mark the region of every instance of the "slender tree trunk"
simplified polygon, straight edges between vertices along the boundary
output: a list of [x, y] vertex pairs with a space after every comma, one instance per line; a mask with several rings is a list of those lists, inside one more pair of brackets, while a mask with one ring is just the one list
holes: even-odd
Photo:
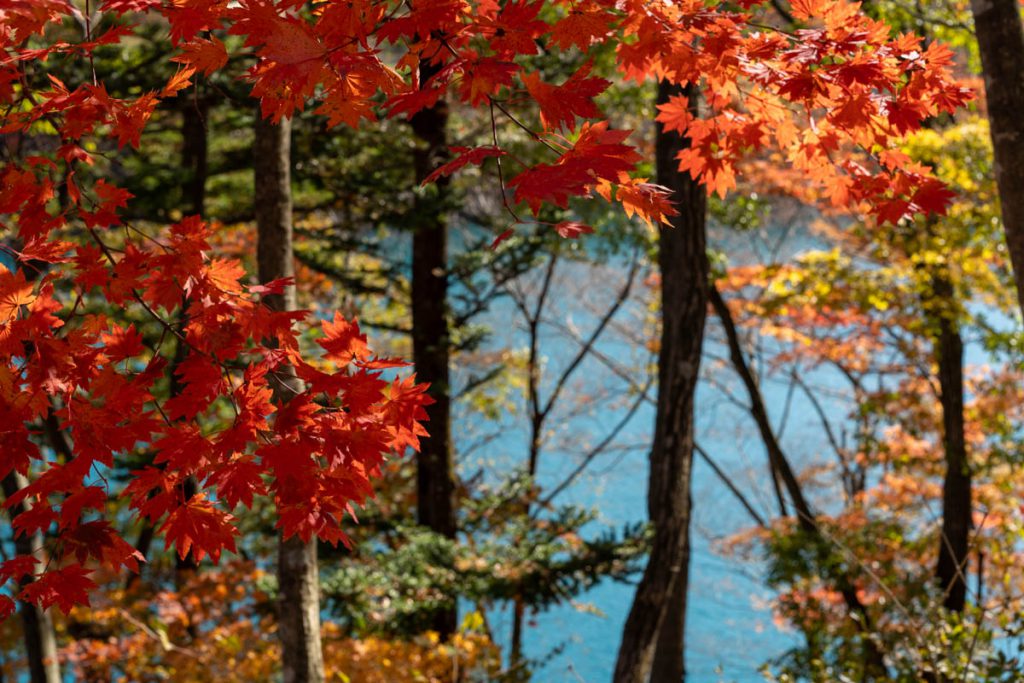
[[[710, 300], [724, 328], [732, 362], [747, 390], [751, 405], [751, 412], [766, 448], [771, 466], [785, 486], [796, 512], [799, 529], [823, 548], [828, 548], [834, 544], [819, 526], [816, 515], [803, 493], [802, 487], [770, 424], [765, 403], [757, 379], [746, 360], [740, 342], [737, 328], [727, 305], [716, 287], [712, 286], [710, 292]], [[886, 680], [887, 672], [883, 653], [874, 639], [874, 624], [866, 605], [859, 599], [853, 575], [839, 567], [822, 578], [831, 583], [842, 596], [848, 612], [848, 617], [859, 632], [861, 637], [864, 668], [863, 681]]]
[[969, 551], [969, 539], [972, 523], [972, 484], [964, 430], [963, 343], [953, 311], [949, 310], [953, 299], [953, 288], [948, 279], [941, 277], [934, 282], [934, 291], [939, 309], [937, 313], [938, 332], [935, 349], [938, 363], [943, 423], [943, 441], [946, 463], [946, 471], [943, 488], [943, 512], [937, 571], [939, 585], [944, 594], [944, 606], [950, 610], [960, 612], [965, 607]]
[[[58, 683], [62, 681], [57, 649], [56, 637], [50, 611], [41, 609], [35, 604], [19, 601], [19, 613], [22, 621], [24, 642], [30, 683]], [[44, 535], [40, 532], [30, 535], [15, 536], [14, 543], [17, 555], [34, 555], [45, 566], [47, 559], [44, 547]], [[44, 422], [44, 430], [51, 441], [51, 446], [61, 458], [68, 459], [74, 457], [65, 434], [61, 432], [51, 410]], [[12, 471], [0, 483], [4, 495], [7, 499], [28, 485], [28, 480], [18, 472]], [[34, 262], [24, 265], [23, 270], [26, 279], [33, 282], [42, 276], [41, 264]], [[30, 509], [30, 502], [23, 501], [7, 510], [11, 520]], [[22, 588], [34, 579], [22, 576], [17, 585]], [[25, 350], [26, 358], [32, 352], [27, 346]]]
[[319, 607], [319, 579], [317, 559], [317, 542], [315, 538], [307, 543], [297, 536], [280, 542], [278, 557], [279, 613], [279, 636], [282, 646], [282, 666], [284, 683], [321, 683], [326, 679], [322, 652]]
[[[278, 568], [279, 603], [278, 609], [284, 683], [323, 683], [325, 677], [321, 642], [316, 538], [306, 542], [294, 536], [279, 543]], [[258, 265], [260, 281], [264, 283], [280, 278], [294, 276], [292, 205], [290, 173], [290, 147], [291, 125], [289, 118], [275, 124], [256, 115], [254, 147], [255, 215], [258, 232]], [[283, 294], [267, 296], [264, 301], [274, 310], [293, 310], [297, 308], [294, 286], [288, 286]], [[278, 400], [285, 401], [298, 392], [298, 380], [292, 370], [274, 385]]]
[[[656, 155], [658, 182], [673, 190], [680, 214], [673, 219], [673, 228], [661, 231], [658, 258], [661, 271], [662, 323], [655, 433], [650, 456], [648, 512], [654, 528], [653, 547], [625, 626], [614, 675], [615, 683], [674, 683], [684, 678], [684, 632], [690, 544], [691, 479], [694, 444], [694, 404], [708, 301], [708, 263], [706, 255], [706, 192], [690, 175], [678, 172], [675, 157], [688, 141], [677, 134], [665, 131], [657, 126]], [[658, 89], [658, 103], [666, 103], [671, 95], [686, 94], [695, 109], [697, 92], [691, 86], [683, 90], [662, 81]]]
[[984, 76], [989, 123], [994, 152], [995, 174], [1000, 198], [1003, 223], [1014, 272], [1020, 305], [1024, 308], [1024, 190], [1024, 88], [1024, 34], [1020, 14], [1021, 9], [1018, 0], [970, 0]]
[[[208, 173], [208, 139], [207, 120], [210, 102], [205, 98], [197, 99], [194, 93], [190, 91], [181, 96], [182, 126], [182, 167], [189, 171], [182, 188], [183, 197], [188, 205], [188, 213], [202, 216], [205, 209], [206, 186]], [[175, 584], [180, 589], [184, 586], [190, 573], [199, 569], [191, 550], [184, 558], [175, 556]], [[179, 340], [172, 360], [170, 376], [171, 380], [170, 396], [177, 396], [182, 388], [182, 383], [176, 372], [176, 368], [184, 359], [187, 347]], [[136, 542], [136, 549], [143, 557], [147, 557], [155, 534], [155, 526], [146, 520]], [[194, 476], [189, 476], [184, 483], [184, 493], [186, 500], [196, 493], [198, 487]], [[187, 315], [187, 300], [184, 296], [177, 320], [178, 327], [183, 334]], [[131, 588], [141, 575], [132, 573], [126, 579], [125, 588]], [[195, 637], [194, 629], [190, 628], [190, 632]]]
[[[539, 351], [541, 322], [559, 260], [557, 253], [551, 255], [543, 277], [541, 287], [532, 313], [527, 313], [527, 326], [529, 337], [527, 392], [527, 398], [530, 422], [530, 437], [526, 473], [532, 482], [535, 478], [538, 470], [543, 438], [542, 434], [551, 403], [542, 406], [540, 397], [541, 361]], [[522, 598], [517, 595], [513, 602], [512, 627], [509, 656], [510, 668], [518, 677], [526, 674], [523, 654], [524, 626], [526, 606]], [[519, 513], [526, 518], [530, 513], [530, 500], [523, 500]]]
[[202, 215], [205, 207], [206, 183], [208, 172], [208, 140], [207, 121], [210, 104], [206, 98], [198, 98], [194, 95], [187, 96], [182, 109], [182, 134], [183, 138], [182, 159], [184, 167], [190, 171], [184, 186], [184, 197], [192, 214]]
[[[422, 440], [417, 462], [417, 522], [448, 539], [456, 538], [455, 497], [455, 479], [450, 440], [450, 340], [447, 310], [447, 289], [448, 283], [446, 202], [448, 194], [448, 179], [442, 179], [417, 193], [413, 216], [412, 291], [411, 295], [413, 356], [418, 381], [430, 383], [430, 394], [436, 402], [427, 408], [430, 436]], [[419, 143], [414, 153], [415, 177], [418, 184], [444, 161], [448, 150], [446, 136], [448, 113], [447, 103], [441, 99], [437, 104], [414, 115], [410, 122]], [[445, 640], [457, 629], [457, 610], [453, 599], [450, 607], [437, 610], [432, 619], [432, 628]], [[425, 83], [436, 73], [437, 67], [424, 61], [420, 65], [420, 82]]]
[[[56, 638], [50, 612], [31, 603], [19, 602], [19, 612], [22, 622], [30, 683], [61, 683], [62, 680], [57, 651]], [[33, 555], [45, 561], [42, 534], [36, 533], [29, 536], [23, 535], [15, 539], [15, 550], [20, 555]], [[3, 479], [2, 485], [5, 497], [10, 497], [29, 483], [20, 475], [13, 472]], [[19, 503], [9, 511], [12, 518], [26, 511], [26, 503]], [[22, 579], [19, 583], [19, 587], [24, 587], [32, 579]]]

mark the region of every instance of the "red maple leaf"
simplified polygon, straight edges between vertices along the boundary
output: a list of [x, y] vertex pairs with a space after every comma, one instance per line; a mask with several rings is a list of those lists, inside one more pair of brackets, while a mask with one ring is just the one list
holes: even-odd
[[47, 571], [36, 580], [26, 585], [19, 594], [19, 598], [24, 601], [37, 604], [44, 609], [56, 604], [67, 615], [75, 605], [89, 605], [89, 594], [98, 587], [89, 577], [90, 571], [80, 565], [73, 564], [63, 568]]
[[165, 535], [165, 547], [170, 548], [173, 544], [179, 557], [184, 558], [191, 552], [199, 562], [208, 554], [217, 563], [223, 550], [235, 551], [235, 536], [237, 532], [232, 523], [233, 517], [228, 513], [216, 508], [201, 492], [170, 513], [160, 529]]
[[435, 182], [438, 178], [451, 175], [467, 165], [480, 165], [488, 158], [494, 158], [506, 155], [506, 151], [494, 146], [486, 146], [471, 148], [454, 146], [449, 149], [456, 155], [452, 160], [438, 167], [423, 180], [423, 185]]
[[211, 35], [210, 39], [196, 38], [181, 45], [182, 54], [172, 58], [171, 61], [179, 62], [189, 65], [195, 70], [208, 76], [227, 64], [228, 56], [225, 46], [217, 37]]
[[575, 130], [577, 116], [584, 118], [601, 118], [601, 113], [592, 99], [611, 86], [610, 81], [597, 77], [588, 77], [592, 66], [588, 62], [578, 70], [561, 86], [554, 86], [543, 83], [536, 72], [523, 75], [522, 80], [530, 94], [539, 103], [542, 125], [549, 130], [554, 130], [564, 126], [571, 130]]
[[324, 338], [317, 340], [318, 344], [326, 350], [325, 358], [337, 361], [345, 365], [355, 360], [364, 360], [370, 358], [366, 336], [361, 334], [356, 320], [350, 321], [346, 320], [340, 313], [336, 313], [333, 321], [323, 321]]

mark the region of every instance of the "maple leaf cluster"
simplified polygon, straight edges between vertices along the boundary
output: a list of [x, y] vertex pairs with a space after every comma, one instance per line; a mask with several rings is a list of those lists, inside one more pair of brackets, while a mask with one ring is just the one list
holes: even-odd
[[[247, 74], [266, 114], [278, 119], [295, 113], [314, 101], [330, 123], [355, 126], [382, 116], [410, 116], [454, 94], [465, 106], [488, 109], [495, 127], [493, 145], [465, 151], [442, 174], [503, 155], [496, 128], [498, 118], [523, 129], [559, 157], [532, 166], [513, 158], [522, 168], [506, 185], [536, 216], [544, 203], [564, 206], [568, 198], [595, 194], [624, 203], [626, 212], [650, 223], [668, 223], [675, 211], [665, 192], [634, 173], [638, 157], [626, 140], [630, 131], [606, 131], [618, 146], [595, 145], [586, 125], [576, 137], [580, 119], [602, 119], [596, 100], [612, 83], [592, 74], [589, 60], [561, 84], [548, 83], [520, 59], [544, 52], [589, 52], [615, 44], [619, 69], [626, 79], [658, 78], [701, 85], [709, 111], [694, 119], [681, 99], [663, 105], [659, 121], [692, 139], [678, 165], [722, 196], [735, 185], [737, 163], [750, 153], [775, 150], [839, 205], [861, 204], [885, 222], [944, 209], [951, 196], [927, 169], [895, 153], [900, 137], [930, 117], [960, 108], [972, 95], [950, 75], [951, 53], [945, 46], [905, 34], [892, 38], [890, 27], [861, 13], [858, 4], [840, 0], [803, 0], [793, 4], [793, 17], [811, 27], [791, 32], [759, 24], [752, 13], [763, 3], [743, 1], [744, 13], [698, 0], [664, 2], [600, 0], [569, 1], [421, 0], [411, 3], [371, 0], [318, 4], [308, 12], [298, 0], [194, 0], [171, 4], [154, 1], [134, 5], [161, 9], [188, 72], [210, 73], [226, 62], [227, 52], [215, 32], [241, 36], [255, 61]], [[537, 106], [540, 126], [535, 128], [510, 110], [523, 97]], [[431, 64], [430, 78], [420, 83], [420, 64]], [[524, 221], [512, 210], [513, 223]]]
[[[137, 571], [143, 558], [107, 517], [107, 475], [120, 460], [139, 449], [150, 452], [152, 464], [134, 472], [122, 493], [134, 515], [153, 525], [180, 556], [218, 560], [223, 550], [234, 551], [237, 529], [231, 511], [261, 495], [273, 498], [283, 535], [346, 542], [341, 520], [368, 497], [386, 454], [418, 448], [429, 398], [411, 376], [385, 379], [384, 370], [406, 366], [403, 361], [375, 357], [357, 323], [340, 317], [321, 323], [322, 358], [305, 358], [299, 351], [298, 330], [307, 312], [274, 312], [259, 297], [280, 292], [285, 281], [247, 287], [238, 261], [214, 258], [210, 249], [211, 227], [196, 216], [184, 219], [159, 236], [146, 235], [120, 218], [131, 194], [100, 178], [84, 187], [78, 180], [94, 162], [87, 138], [112, 133], [120, 145], [138, 145], [142, 129], [160, 99], [173, 96], [188, 79], [178, 74], [167, 88], [128, 101], [111, 97], [101, 83], [87, 82], [71, 88], [51, 76], [48, 90], [31, 90], [22, 75], [24, 64], [14, 57], [3, 64], [4, 133], [27, 136], [45, 122], [61, 142], [51, 155], [31, 155], [0, 166], [0, 215], [4, 216], [4, 249], [15, 263], [0, 273], [0, 479], [36, 473], [5, 500], [15, 536], [48, 536], [45, 555], [18, 555], [0, 564], [0, 584], [18, 584], [0, 599], [0, 619], [14, 612], [14, 598], [66, 610], [89, 600], [94, 569]], [[14, 2], [0, 10], [0, 40], [7, 54], [37, 59], [39, 51], [24, 44], [72, 9], [68, 3]], [[124, 325], [104, 313], [86, 311], [88, 299], [136, 312], [161, 334], [154, 344], [133, 324]], [[274, 398], [281, 376], [293, 376], [303, 384], [286, 403]], [[137, 3], [107, 3], [112, 11], [146, 9]], [[199, 487], [193, 494], [185, 484], [191, 478]], [[177, 388], [161, 400], [168, 382]]]
[[[51, 562], [20, 556], [0, 565], [0, 581], [34, 578], [18, 597], [67, 608], [88, 598], [88, 566], [136, 569], [140, 557], [104, 517], [103, 476], [119, 456], [145, 444], [155, 455], [152, 465], [135, 473], [126, 491], [133, 511], [156, 525], [179, 553], [214, 557], [235, 547], [231, 508], [264, 494], [274, 497], [284, 533], [342, 542], [341, 518], [368, 495], [384, 454], [417, 447], [428, 398], [412, 378], [385, 381], [382, 372], [401, 363], [373, 357], [356, 325], [338, 317], [322, 326], [326, 365], [303, 358], [295, 335], [306, 314], [272, 312], [258, 300], [281, 284], [246, 289], [239, 264], [210, 256], [210, 227], [197, 217], [184, 219], [159, 238], [142, 234], [119, 216], [131, 197], [111, 182], [85, 180], [95, 159], [85, 140], [108, 135], [122, 146], [135, 146], [156, 106], [238, 57], [251, 65], [245, 74], [265, 116], [281, 119], [312, 106], [333, 125], [357, 126], [384, 116], [410, 116], [449, 97], [490, 114], [493, 144], [461, 151], [434, 178], [492, 159], [521, 165], [496, 189], [537, 216], [546, 204], [565, 208], [572, 197], [602, 196], [649, 223], [668, 223], [675, 212], [668, 191], [636, 175], [640, 153], [602, 117], [596, 100], [611, 84], [586, 63], [561, 84], [550, 83], [523, 58], [545, 51], [588, 54], [613, 43], [623, 77], [699, 84], [708, 106], [707, 115], [692, 117], [680, 100], [664, 105], [658, 120], [691, 139], [679, 166], [722, 195], [735, 183], [736, 164], [750, 152], [774, 149], [840, 204], [866, 204], [884, 221], [944, 208], [950, 194], [927, 170], [895, 152], [897, 139], [929, 117], [958, 108], [969, 96], [949, 75], [950, 51], [912, 36], [897, 36], [844, 0], [800, 0], [793, 15], [810, 27], [791, 32], [762, 27], [751, 19], [758, 3], [742, 2], [743, 12], [698, 0], [519, 0], [502, 4], [494, 0], [352, 0], [308, 5], [304, 0], [101, 0], [94, 13], [111, 21], [78, 22], [74, 5], [66, 0], [4, 0], [0, 5], [0, 132], [27, 137], [45, 127], [60, 140], [56, 149], [11, 161], [0, 167], [0, 214], [15, 268], [0, 273], [0, 476], [41, 468], [41, 474], [7, 501], [17, 534], [51, 533]], [[88, 59], [99, 46], [116, 45], [158, 14], [170, 29], [169, 60], [182, 65], [162, 90], [115, 98], [95, 74], [79, 83], [64, 83], [46, 71], [47, 59]], [[82, 301], [93, 296], [136, 311], [164, 332], [156, 345], [103, 314], [82, 312]], [[519, 160], [500, 145], [498, 121], [526, 131], [550, 157], [533, 165]], [[64, 448], [39, 449], [37, 426], [46, 422], [70, 438]], [[284, 376], [302, 381], [287, 404], [273, 398]], [[567, 238], [591, 231], [587, 225], [566, 220], [552, 227]], [[171, 380], [181, 389], [166, 401], [157, 400], [157, 385]], [[185, 496], [188, 478], [198, 480], [199, 492]], [[13, 610], [11, 599], [0, 596], [0, 614]], [[79, 43], [66, 41], [71, 30], [81, 31]], [[171, 363], [171, 347], [185, 352]]]
[[[374, 357], [356, 323], [339, 317], [323, 323], [324, 359], [311, 363], [300, 355], [295, 326], [306, 314], [273, 312], [240, 283], [243, 271], [237, 262], [208, 258], [209, 227], [194, 217], [173, 226], [168, 240], [146, 249], [129, 245], [116, 256], [96, 230], [91, 233], [95, 243], [70, 247], [68, 256], [32, 257], [56, 265], [33, 286], [21, 271], [0, 271], [4, 305], [0, 374], [0, 477], [27, 470], [34, 460], [44, 467], [41, 474], [5, 501], [6, 508], [26, 507], [12, 522], [16, 535], [53, 531], [54, 562], [44, 571], [38, 558], [21, 555], [0, 565], [0, 577], [7, 581], [35, 575], [18, 597], [67, 608], [86, 599], [92, 584], [83, 565], [90, 561], [107, 568], [137, 570], [141, 557], [103, 517], [86, 521], [90, 511], [103, 512], [108, 492], [98, 483], [117, 458], [143, 444], [154, 453], [153, 464], [135, 472], [123, 493], [136, 514], [152, 522], [181, 556], [218, 558], [223, 550], [234, 550], [237, 531], [230, 510], [253, 504], [254, 495], [272, 495], [284, 536], [318, 537], [333, 544], [345, 540], [341, 517], [372, 494], [371, 478], [378, 475], [385, 454], [417, 447], [429, 398], [411, 377], [385, 380], [381, 371], [405, 363]], [[57, 278], [69, 278], [78, 296], [99, 292], [107, 301], [145, 309], [164, 327], [164, 338], [151, 348], [132, 324], [125, 328], [101, 314], [81, 314], [57, 298]], [[47, 454], [36, 445], [31, 426], [53, 419], [70, 438], [66, 453]], [[302, 380], [305, 387], [284, 404], [274, 401], [274, 376], [290, 370]], [[180, 389], [170, 399], [158, 401], [154, 386], [172, 373]], [[175, 336], [186, 351], [176, 364], [168, 364], [165, 339]], [[188, 307], [186, 321], [180, 328], [168, 322], [183, 304]], [[186, 496], [185, 482], [191, 476], [199, 482], [200, 491]], [[234, 415], [229, 421], [215, 419], [226, 406]], [[8, 614], [14, 607], [5, 596], [0, 606]], [[274, 286], [252, 287], [269, 293]]]

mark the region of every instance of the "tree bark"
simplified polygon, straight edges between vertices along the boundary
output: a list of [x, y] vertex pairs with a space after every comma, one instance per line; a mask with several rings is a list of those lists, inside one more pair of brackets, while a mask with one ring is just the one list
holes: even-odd
[[[658, 258], [661, 273], [662, 325], [659, 358], [659, 380], [654, 439], [650, 456], [648, 512], [655, 531], [652, 550], [626, 623], [614, 673], [615, 683], [678, 682], [685, 677], [684, 654], [685, 616], [690, 544], [691, 479], [694, 444], [694, 405], [708, 301], [708, 263], [706, 253], [706, 194], [704, 188], [687, 174], [678, 171], [675, 155], [688, 144], [687, 139], [658, 125], [656, 136], [657, 181], [672, 190], [679, 210], [671, 228], [661, 231]], [[666, 103], [671, 95], [688, 95], [692, 108], [696, 108], [696, 89], [689, 85], [685, 90], [662, 81], [658, 88], [658, 103]]]
[[[319, 589], [316, 538], [306, 542], [295, 536], [280, 541], [278, 557], [279, 621], [278, 629], [282, 650], [283, 682], [288, 683], [322, 683], [325, 679], [320, 630]], [[259, 278], [262, 283], [294, 275], [292, 204], [290, 173], [290, 119], [284, 119], [276, 125], [256, 114], [254, 148], [254, 205], [258, 234], [257, 254]], [[296, 310], [295, 285], [291, 285], [281, 294], [265, 296], [264, 301], [271, 308], [279, 311]], [[293, 368], [274, 385], [278, 400], [285, 401], [299, 391]]]
[[995, 172], [1005, 233], [1013, 267], [1019, 301], [1024, 311], [1024, 190], [1024, 96], [1024, 29], [1022, 25], [1018, 0], [970, 0], [984, 77], [989, 122], [994, 154]]
[[[770, 424], [765, 403], [757, 379], [746, 360], [740, 342], [737, 329], [727, 304], [713, 284], [710, 291], [710, 300], [724, 328], [732, 362], [737, 373], [745, 385], [751, 405], [750, 409], [768, 453], [770, 465], [784, 484], [796, 511], [799, 529], [823, 548], [833, 544], [819, 526], [816, 515], [803, 493], [802, 487]], [[821, 578], [829, 581], [842, 596], [850, 619], [861, 635], [864, 667], [864, 681], [886, 680], [887, 674], [884, 655], [873, 638], [874, 634], [873, 620], [866, 606], [858, 596], [854, 579], [849, 572], [841, 569]]]
[[[35, 604], [19, 601], [19, 612], [22, 623], [30, 683], [61, 683], [62, 679], [53, 624], [49, 610], [42, 610]], [[15, 539], [15, 549], [18, 555], [33, 555], [45, 561], [42, 534], [36, 533], [29, 536], [23, 535]], [[2, 485], [5, 497], [10, 497], [29, 483], [20, 475], [13, 472], [3, 479]], [[12, 518], [27, 510], [25, 503], [18, 503], [9, 512]], [[20, 589], [32, 580], [25, 577], [18, 583]]]
[[192, 214], [203, 215], [206, 195], [205, 189], [208, 172], [208, 143], [207, 122], [209, 103], [206, 98], [199, 98], [193, 92], [182, 105], [182, 134], [183, 138], [182, 159], [184, 167], [190, 171], [183, 188], [184, 197]]
[[[417, 459], [417, 522], [448, 539], [456, 538], [455, 497], [455, 479], [450, 439], [450, 340], [447, 307], [448, 274], [446, 201], [448, 196], [448, 180], [443, 178], [418, 192], [413, 212], [412, 290], [411, 294], [413, 357], [418, 381], [431, 384], [429, 392], [436, 402], [427, 408], [430, 436], [421, 440], [421, 449]], [[442, 99], [437, 104], [414, 115], [409, 122], [419, 142], [414, 152], [415, 181], [418, 185], [437, 167], [443, 163], [448, 151], [446, 131], [448, 119], [448, 104]], [[431, 619], [433, 629], [445, 640], [457, 630], [457, 610], [453, 599], [450, 607], [438, 610]], [[420, 66], [420, 83], [425, 84], [439, 68], [423, 60]]]
[[[182, 124], [181, 128], [182, 146], [181, 163], [187, 174], [182, 186], [183, 199], [187, 202], [189, 214], [200, 215], [204, 214], [208, 169], [208, 134], [206, 122], [209, 110], [209, 102], [206, 98], [199, 99], [193, 90], [181, 95]], [[189, 578], [200, 567], [190, 549], [185, 557], [175, 556], [175, 585], [180, 590], [186, 586]], [[178, 339], [170, 370], [170, 396], [178, 396], [182, 389], [182, 381], [175, 371], [185, 357], [187, 348], [183, 341]], [[155, 526], [146, 519], [136, 542], [136, 550], [144, 557], [148, 557], [155, 531]], [[178, 327], [183, 335], [188, 315], [188, 298], [184, 296], [177, 318]], [[184, 498], [189, 499], [199, 490], [195, 476], [189, 476], [184, 483]], [[141, 573], [129, 573], [124, 588], [129, 589], [141, 578]], [[193, 638], [198, 634], [190, 623], [189, 632]]]
[[[31, 603], [18, 601], [30, 683], [61, 683], [62, 679], [58, 656], [56, 636], [50, 611]], [[46, 566], [47, 559], [44, 547], [44, 535], [40, 532], [30, 535], [22, 535], [14, 538], [15, 552], [19, 555], [33, 555], [41, 562], [38, 566]], [[51, 410], [44, 422], [44, 430], [51, 441], [51, 446], [61, 458], [69, 459], [74, 456], [65, 435], [61, 432]], [[29, 484], [27, 478], [13, 470], [0, 483], [4, 495], [7, 499]], [[34, 281], [43, 275], [40, 262], [31, 262], [23, 266], [23, 272], [27, 280]], [[7, 510], [11, 520], [30, 509], [30, 503], [23, 501]], [[29, 577], [21, 577], [18, 582], [19, 589], [34, 580]], [[26, 346], [25, 350], [26, 358], [33, 352]]]
[[944, 607], [960, 613], [965, 607], [969, 553], [969, 538], [972, 525], [972, 481], [966, 446], [964, 426], [963, 342], [954, 314], [950, 309], [953, 299], [953, 287], [947, 278], [938, 277], [933, 288], [939, 309], [936, 313], [938, 330], [935, 349], [938, 362], [943, 426], [943, 442], [946, 464], [946, 471], [943, 488], [943, 512], [937, 571], [939, 585], [944, 594]]

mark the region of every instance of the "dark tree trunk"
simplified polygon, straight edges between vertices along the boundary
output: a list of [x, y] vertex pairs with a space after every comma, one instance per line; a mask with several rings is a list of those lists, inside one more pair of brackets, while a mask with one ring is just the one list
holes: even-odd
[[[448, 184], [445, 178], [419, 190], [413, 211], [412, 290], [411, 294], [413, 357], [418, 381], [430, 383], [429, 392], [436, 402], [427, 408], [429, 437], [422, 440], [417, 462], [417, 522], [448, 539], [456, 537], [455, 499], [455, 480], [450, 441], [450, 389], [449, 366], [450, 340], [447, 310], [447, 220], [445, 216]], [[410, 123], [419, 143], [414, 153], [415, 177], [417, 184], [444, 161], [448, 150], [446, 136], [448, 113], [447, 103], [443, 100], [432, 107], [421, 111], [412, 117]], [[457, 613], [454, 601], [449, 607], [438, 610], [432, 618], [432, 627], [445, 640], [457, 629]], [[420, 83], [426, 83], [438, 69], [423, 61], [420, 68]]]
[[[62, 681], [57, 649], [56, 637], [50, 611], [41, 609], [35, 604], [19, 601], [18, 611], [21, 618], [30, 683], [58, 683]], [[44, 422], [44, 430], [51, 441], [51, 446], [63, 460], [74, 458], [66, 435], [60, 431], [59, 426], [51, 410]], [[41, 561], [40, 566], [46, 566], [47, 559], [44, 547], [44, 537], [42, 533], [14, 537], [14, 544], [17, 555], [33, 555]], [[8, 498], [29, 484], [27, 478], [17, 472], [10, 472], [0, 483], [4, 497]], [[23, 273], [28, 281], [34, 281], [43, 275], [40, 264], [34, 263], [23, 266]], [[10, 507], [8, 513], [11, 520], [30, 509], [30, 505], [26, 500]], [[28, 577], [21, 577], [18, 583], [19, 589], [33, 581]], [[26, 346], [25, 350], [26, 358], [33, 352]]]
[[[182, 111], [182, 163], [188, 174], [183, 187], [183, 194], [191, 214], [202, 215], [204, 209], [207, 172], [208, 142], [206, 124], [208, 105], [204, 99], [196, 99], [196, 92], [185, 93]], [[190, 550], [186, 557], [176, 557], [176, 584], [180, 590], [199, 566]], [[189, 476], [184, 483], [184, 495], [186, 500], [196, 494], [198, 487], [195, 476]], [[174, 359], [174, 365], [179, 364], [184, 358], [186, 346], [179, 340]], [[172, 395], [177, 395], [180, 391], [180, 379], [172, 372]], [[187, 302], [183, 301], [178, 322], [182, 328], [187, 317]]]
[[182, 125], [183, 146], [182, 151], [183, 166], [190, 172], [182, 190], [191, 214], [202, 215], [204, 211], [206, 193], [205, 189], [208, 172], [208, 144], [207, 121], [209, 102], [204, 98], [186, 97], [182, 111], [183, 118]]
[[943, 512], [937, 571], [937, 577], [944, 596], [944, 605], [947, 609], [958, 612], [964, 609], [966, 597], [966, 575], [968, 571], [969, 538], [972, 525], [972, 492], [971, 473], [967, 454], [964, 428], [963, 363], [963, 343], [954, 313], [950, 310], [953, 299], [953, 288], [947, 278], [937, 278], [933, 286], [937, 305], [937, 334], [935, 351], [939, 368], [940, 396], [943, 418], [943, 442], [946, 464], [946, 471], [943, 489]]
[[683, 550], [683, 559], [680, 564], [680, 571], [668, 601], [669, 610], [659, 633], [650, 679], [652, 683], [662, 681], [674, 683], [685, 680], [685, 624], [688, 590], [688, 578], [690, 549], [689, 542], [689, 532], [687, 531], [686, 545]]
[[[321, 642], [319, 608], [319, 593], [316, 539], [306, 542], [295, 536], [280, 542], [278, 559], [279, 617], [279, 636], [282, 647], [283, 682], [288, 683], [322, 683], [325, 679]], [[264, 283], [281, 278], [294, 276], [292, 205], [290, 174], [290, 119], [284, 119], [277, 125], [256, 115], [254, 147], [255, 213], [258, 233], [257, 256], [260, 282]], [[297, 309], [294, 286], [288, 286], [283, 294], [267, 296], [264, 300], [270, 308], [281, 311]], [[274, 388], [278, 401], [285, 401], [300, 390], [293, 369], [276, 382]]]
[[[814, 512], [803, 493], [800, 483], [770, 424], [765, 403], [757, 379], [746, 360], [740, 342], [737, 328], [727, 305], [716, 287], [712, 286], [710, 292], [710, 300], [723, 326], [730, 351], [730, 358], [747, 391], [751, 406], [751, 412], [768, 453], [770, 466], [784, 484], [797, 514], [799, 529], [823, 549], [834, 545], [819, 526]], [[887, 672], [883, 653], [874, 639], [873, 620], [865, 605], [858, 596], [854, 580], [848, 571], [838, 568], [822, 578], [831, 583], [842, 596], [847, 609], [849, 618], [861, 635], [864, 666], [864, 681], [886, 680]]]
[[[684, 678], [684, 631], [689, 558], [689, 531], [691, 511], [691, 478], [694, 443], [694, 399], [697, 385], [708, 300], [708, 263], [706, 255], [706, 195], [704, 187], [677, 169], [676, 156], [688, 141], [676, 133], [665, 132], [659, 124], [656, 139], [657, 181], [672, 190], [680, 213], [673, 220], [673, 228], [661, 231], [658, 258], [661, 272], [662, 326], [659, 359], [659, 381], [654, 440], [650, 457], [648, 511], [654, 530], [654, 540], [647, 566], [639, 584], [625, 627], [614, 674], [615, 683], [677, 682]], [[658, 103], [666, 103], [671, 95], [684, 94], [690, 98], [691, 107], [696, 107], [696, 91], [691, 86], [684, 90], [662, 81], [658, 89]]]
[[[19, 601], [19, 613], [22, 623], [30, 683], [58, 683], [62, 681], [58, 657], [55, 632], [49, 611], [40, 609], [37, 605]], [[15, 538], [15, 550], [20, 555], [43, 556], [43, 539], [40, 533], [24, 535]], [[11, 497], [28, 483], [23, 477], [13, 472], [3, 479], [2, 485], [5, 497]], [[9, 511], [12, 518], [26, 511], [26, 505], [20, 502]], [[25, 578], [18, 583], [20, 589], [32, 580]]]
[[1024, 308], [1024, 117], [1024, 37], [1018, 0], [970, 0], [984, 76], [989, 123], [994, 151], [995, 173], [1001, 204], [1002, 216], [1020, 303]]
[[[188, 213], [201, 216], [205, 209], [206, 185], [208, 174], [208, 140], [207, 119], [210, 103], [206, 98], [199, 99], [193, 90], [181, 95], [182, 127], [182, 167], [188, 172], [181, 190], [188, 207]], [[191, 573], [196, 571], [199, 566], [190, 550], [184, 558], [175, 556], [175, 583], [179, 590], [184, 587]], [[182, 383], [175, 370], [185, 358], [186, 345], [179, 340], [172, 360], [170, 396], [180, 395]], [[144, 557], [148, 557], [155, 531], [154, 526], [146, 520], [136, 543], [136, 550]], [[189, 476], [184, 483], [184, 495], [187, 500], [196, 493], [198, 486], [194, 476]], [[187, 309], [187, 300], [184, 296], [176, 324], [183, 333], [188, 314]], [[141, 575], [133, 573], [127, 577], [125, 587], [130, 589]], [[195, 636], [195, 630], [190, 626], [190, 633]]]

